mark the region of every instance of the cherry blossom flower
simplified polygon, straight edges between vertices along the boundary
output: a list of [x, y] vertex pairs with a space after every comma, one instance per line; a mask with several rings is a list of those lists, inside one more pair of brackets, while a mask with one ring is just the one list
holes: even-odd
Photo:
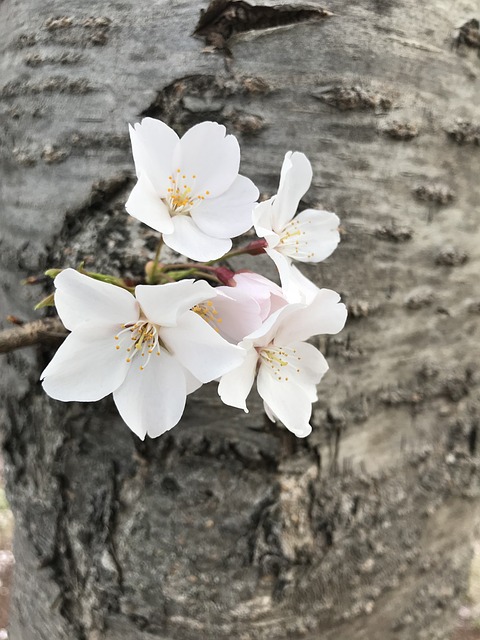
[[295, 216], [300, 200], [310, 187], [312, 176], [312, 167], [306, 156], [302, 153], [289, 151], [286, 155], [282, 167], [278, 193], [267, 201], [260, 203], [255, 207], [253, 216], [254, 226], [258, 236], [264, 238], [268, 245], [265, 251], [276, 264], [287, 299], [291, 302], [301, 301], [302, 296], [298, 294], [298, 287], [302, 283], [297, 269], [291, 270], [292, 261], [309, 262], [319, 262], [327, 258], [335, 249], [340, 239], [338, 228], [340, 221], [336, 214], [328, 211], [307, 209]]
[[345, 306], [336, 292], [326, 289], [320, 289], [310, 304], [290, 304], [273, 313], [260, 328], [245, 338], [239, 345], [248, 353], [241, 365], [221, 378], [218, 390], [222, 401], [227, 404], [247, 411], [246, 400], [256, 378], [258, 392], [262, 399], [268, 416], [272, 419], [278, 419], [292, 432], [299, 437], [306, 437], [311, 431], [310, 421], [312, 404], [317, 398], [317, 385], [328, 369], [328, 365], [322, 354], [312, 345], [305, 341], [316, 334], [336, 334], [343, 328], [347, 314]]
[[124, 421], [138, 437], [156, 437], [175, 426], [182, 416], [187, 395], [206, 382], [215, 379], [241, 364], [245, 352], [221, 338], [203, 319], [199, 305], [215, 296], [215, 290], [203, 281], [186, 280], [162, 285], [138, 285], [134, 296], [125, 289], [92, 279], [72, 269], [65, 269], [56, 278], [55, 306], [62, 321], [71, 332], [41, 375], [44, 389], [52, 398], [63, 401], [96, 401], [112, 393], [117, 408]]
[[220, 258], [232, 247], [231, 239], [247, 231], [252, 225], [252, 213], [255, 202], [258, 198], [258, 190], [248, 178], [238, 174], [240, 159], [240, 148], [234, 135], [226, 135], [225, 126], [212, 122], [203, 122], [191, 128], [181, 138], [163, 122], [150, 118], [146, 118], [130, 129], [133, 154], [138, 180], [126, 204], [127, 211], [134, 217], [163, 234], [163, 240], [171, 249], [192, 259], [203, 262]]

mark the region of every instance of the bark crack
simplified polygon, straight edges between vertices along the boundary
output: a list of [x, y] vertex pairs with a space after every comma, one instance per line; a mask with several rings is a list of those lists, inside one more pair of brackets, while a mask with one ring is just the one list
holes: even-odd
[[215, 49], [223, 50], [227, 55], [232, 56], [228, 43], [232, 36], [241, 33], [275, 27], [287, 26], [299, 23], [318, 21], [334, 15], [327, 10], [320, 7], [285, 5], [272, 6], [252, 5], [242, 0], [212, 0], [206, 10], [201, 10], [199, 21], [193, 34], [204, 38], [207, 45]]

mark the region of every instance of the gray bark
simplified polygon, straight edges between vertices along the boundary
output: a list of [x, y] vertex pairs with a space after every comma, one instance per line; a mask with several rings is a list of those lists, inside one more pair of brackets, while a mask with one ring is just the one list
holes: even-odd
[[[343, 242], [329, 261], [306, 271], [318, 284], [340, 290], [351, 311], [346, 329], [338, 336], [319, 340], [331, 366], [315, 409], [313, 435], [301, 442], [265, 421], [256, 398], [247, 416], [219, 404], [214, 386], [193, 396], [181, 424], [166, 436], [140, 445], [117, 416], [111, 399], [89, 405], [57, 403], [43, 393], [37, 377], [53, 351], [41, 346], [2, 356], [2, 425], [9, 495], [16, 518], [16, 573], [10, 633], [12, 640], [152, 640], [300, 638], [314, 640], [448, 639], [456, 608], [466, 592], [472, 538], [478, 517], [479, 310], [478, 273], [480, 253], [478, 238], [480, 103], [478, 29], [470, 22], [479, 6], [470, 0], [448, 1], [329, 0], [326, 16], [299, 13], [302, 5], [292, 0], [290, 17], [236, 3], [233, 23], [225, 19], [205, 43], [192, 35], [200, 18], [198, 2], [83, 3], [76, 0], [0, 2], [2, 162], [1, 311], [34, 320], [32, 307], [48, 290], [18, 286], [20, 279], [53, 266], [74, 266], [83, 259], [96, 270], [137, 276], [154, 251], [154, 234], [126, 215], [123, 204], [135, 181], [125, 125], [149, 113], [181, 131], [205, 118], [225, 123], [243, 144], [242, 173], [254, 179], [265, 196], [275, 192], [283, 155], [289, 148], [306, 152], [314, 165], [314, 182], [304, 204], [335, 210], [342, 219]], [[275, 276], [268, 260], [255, 261], [267, 276]]]

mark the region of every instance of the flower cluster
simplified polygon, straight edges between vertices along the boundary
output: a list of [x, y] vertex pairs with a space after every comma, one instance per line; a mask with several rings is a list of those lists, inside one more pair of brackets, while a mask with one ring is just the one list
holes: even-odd
[[[346, 309], [336, 292], [316, 287], [293, 263], [297, 262], [318, 262], [328, 257], [339, 243], [339, 218], [332, 212], [309, 209], [296, 213], [301, 199], [310, 187], [313, 170], [304, 153], [288, 152], [284, 158], [277, 195], [258, 204], [259, 191], [250, 179], [239, 174], [240, 152], [237, 140], [218, 123], [204, 122], [189, 129], [182, 138], [163, 122], [148, 117], [130, 129], [133, 154], [138, 179], [125, 206], [128, 213], [160, 233], [160, 243], [155, 260], [146, 266], [146, 283], [131, 285], [120, 279], [68, 268], [55, 273], [54, 304], [65, 327], [71, 332], [41, 375], [46, 393], [60, 401], [96, 401], [112, 393], [118, 411], [131, 430], [141, 438], [156, 437], [175, 426], [182, 416], [187, 395], [209, 381], [219, 381], [218, 390], [222, 402], [247, 411], [246, 399], [255, 383], [269, 419], [279, 421], [300, 438], [309, 434], [312, 404], [317, 398], [317, 385], [329, 367], [324, 357], [308, 340], [318, 334], [337, 334], [346, 322]], [[277, 267], [281, 286], [252, 271], [232, 271], [227, 258], [241, 254], [267, 253]], [[161, 242], [193, 262], [169, 264], [160, 263]], [[259, 238], [243, 247], [232, 249], [232, 239], [253, 228]]]

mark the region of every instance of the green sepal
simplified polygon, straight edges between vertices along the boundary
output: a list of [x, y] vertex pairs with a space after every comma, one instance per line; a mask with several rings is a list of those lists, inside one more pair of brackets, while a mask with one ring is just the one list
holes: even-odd
[[46, 307], [50, 307], [55, 306], [54, 298], [54, 294], [53, 293], [41, 300], [40, 302], [35, 305], [34, 310], [38, 310]]

